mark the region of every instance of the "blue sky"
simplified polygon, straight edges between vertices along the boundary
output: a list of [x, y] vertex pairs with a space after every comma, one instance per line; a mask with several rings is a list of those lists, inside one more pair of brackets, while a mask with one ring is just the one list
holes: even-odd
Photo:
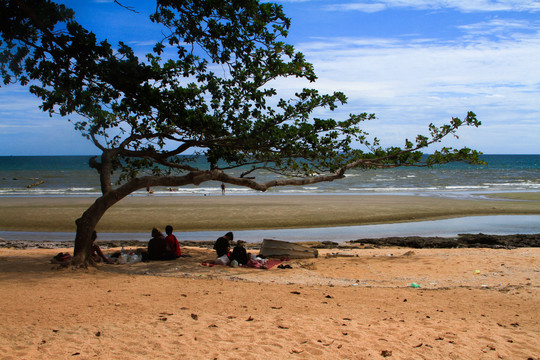
[[[471, 147], [488, 154], [540, 154], [540, 1], [504, 0], [377, 0], [371, 1], [279, 0], [293, 24], [286, 42], [293, 44], [314, 66], [319, 79], [312, 85], [296, 79], [280, 80], [273, 84], [284, 98], [305, 86], [316, 88], [323, 92], [343, 91], [349, 98], [348, 104], [331, 116], [339, 118], [352, 113], [368, 112], [377, 114], [377, 120], [365, 123], [365, 129], [382, 140], [383, 145], [403, 145], [403, 140], [425, 132], [429, 123], [442, 124], [453, 117], [464, 117], [468, 111], [474, 111], [483, 124], [481, 128], [460, 129], [458, 140], [450, 139], [444, 145]], [[0, 90], [0, 155], [37, 155], [96, 154], [96, 149], [76, 132], [66, 118], [50, 117], [38, 109], [39, 101], [20, 86], [2, 86]], [[147, 23], [145, 12], [152, 10], [151, 1], [122, 0], [123, 4], [139, 10], [138, 14], [132, 13], [107, 0], [93, 1], [60, 1], [75, 10], [77, 19], [103, 39], [107, 38], [113, 43], [122, 39], [143, 56], [160, 37], [153, 27]]]

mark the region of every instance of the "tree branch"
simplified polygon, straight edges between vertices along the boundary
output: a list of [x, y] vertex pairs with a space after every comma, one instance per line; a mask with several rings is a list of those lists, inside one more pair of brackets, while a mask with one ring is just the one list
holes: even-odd
[[114, 0], [114, 4], [115, 3], [120, 6], [126, 9], [135, 13], [139, 13], [133, 8], [135, 7], [126, 6], [122, 4], [117, 0]]

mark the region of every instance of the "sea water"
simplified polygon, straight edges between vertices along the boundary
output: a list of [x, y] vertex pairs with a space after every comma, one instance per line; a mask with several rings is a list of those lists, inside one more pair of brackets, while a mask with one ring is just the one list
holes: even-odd
[[[456, 197], [468, 197], [474, 194], [481, 194], [497, 192], [540, 191], [540, 155], [483, 155], [482, 159], [486, 161], [487, 165], [477, 166], [460, 163], [454, 163], [428, 168], [410, 167], [376, 170], [353, 170], [348, 172], [345, 179], [302, 186], [275, 187], [268, 190], [266, 194], [284, 195], [291, 194], [387, 194]], [[87, 165], [91, 156], [2, 156], [0, 160], [0, 196], [100, 196], [98, 173]], [[193, 185], [173, 188], [160, 187], [152, 189], [155, 196], [210, 195], [221, 195], [220, 182], [208, 182], [197, 186]], [[261, 194], [256, 191], [248, 188], [231, 185], [227, 185], [226, 194], [250, 195]], [[267, 182], [276, 176], [272, 173], [264, 171], [256, 174], [256, 181]], [[210, 167], [205, 159], [199, 156], [194, 165], [204, 169]], [[247, 169], [240, 168], [233, 171], [231, 175], [238, 175]], [[146, 189], [141, 189], [133, 195], [146, 195]]]
[[[482, 155], [488, 165], [476, 166], [459, 163], [447, 164], [430, 168], [411, 167], [380, 170], [354, 170], [348, 173], [345, 179], [305, 186], [291, 186], [270, 188], [264, 195], [328, 195], [337, 194], [360, 195], [364, 194], [429, 196], [472, 199], [481, 198], [486, 194], [500, 192], [540, 192], [540, 155]], [[475, 217], [408, 223], [308, 229], [257, 230], [235, 232], [236, 237], [251, 242], [260, 242], [263, 237], [300, 241], [311, 239], [341, 241], [371, 237], [418, 235], [423, 236], [454, 236], [460, 233], [476, 233], [481, 232], [493, 234], [540, 233], [540, 215], [502, 216]], [[0, 157], [0, 197], [16, 196], [25, 197], [77, 197], [81, 196], [96, 197], [100, 195], [99, 180], [96, 172], [88, 166], [89, 156], [18, 156], [14, 157]], [[221, 196], [220, 182], [209, 182], [196, 186], [188, 186], [177, 188], [154, 188], [152, 196]], [[8, 232], [0, 230], [0, 237], [9, 240], [21, 239], [60, 240], [73, 239], [73, 233], [34, 233]], [[131, 233], [115, 234], [100, 234], [101, 239], [116, 240], [148, 240], [148, 234]], [[203, 231], [181, 234], [183, 240], [212, 240], [223, 234]], [[227, 184], [226, 194], [235, 196], [263, 194], [250, 189]], [[257, 180], [264, 183], [275, 176], [267, 172], [257, 173]], [[203, 169], [209, 167], [204, 158], [198, 158], [198, 165]], [[134, 192], [133, 196], [148, 196], [146, 189]], [[238, 169], [232, 173], [237, 175], [245, 169]]]
[[[235, 239], [240, 239], [252, 243], [257, 243], [266, 238], [295, 242], [316, 241], [324, 241], [343, 242], [360, 239], [409, 236], [424, 236], [455, 237], [459, 234], [473, 233], [471, 234], [485, 233], [493, 235], [530, 234], [540, 233], [540, 215], [499, 215], [495, 216], [475, 216], [449, 219], [403, 223], [318, 228], [247, 230], [234, 231]], [[36, 232], [0, 231], [0, 238], [7, 240], [51, 241], [70, 241], [74, 239], [74, 234], [65, 232], [52, 232], [46, 233]], [[223, 235], [223, 231], [192, 231], [176, 233], [179, 240], [200, 241], [212, 241]], [[100, 233], [98, 238], [109, 241], [128, 240], [148, 241], [151, 235], [147, 233]]]

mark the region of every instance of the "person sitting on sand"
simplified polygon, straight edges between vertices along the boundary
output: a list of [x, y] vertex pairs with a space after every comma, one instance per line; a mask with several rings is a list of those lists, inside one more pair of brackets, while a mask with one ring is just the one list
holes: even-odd
[[92, 240], [92, 251], [91, 255], [93, 259], [96, 263], [103, 261], [106, 263], [110, 264], [113, 262], [107, 258], [103, 253], [99, 246], [99, 245], [96, 244], [97, 235], [97, 231], [93, 231], [91, 238]]
[[213, 247], [214, 250], [216, 250], [217, 256], [218, 258], [228, 254], [230, 250], [230, 241], [232, 241], [234, 237], [233, 233], [232, 232], [228, 232], [223, 236], [218, 238], [215, 243]]
[[157, 228], [152, 228], [152, 238], [148, 244], [148, 260], [163, 260], [165, 256], [166, 250], [166, 242], [165, 237], [161, 231]]
[[164, 259], [168, 260], [172, 260], [176, 259], [181, 256], [181, 251], [179, 243], [175, 235], [173, 235], [173, 229], [171, 225], [167, 225], [165, 229], [167, 236], [165, 239], [166, 249]]
[[246, 265], [248, 262], [250, 257], [246, 250], [244, 246], [245, 246], [246, 242], [241, 240], [238, 240], [235, 247], [233, 249], [232, 254], [230, 258], [231, 262], [231, 266], [236, 260], [236, 264], [237, 266]]

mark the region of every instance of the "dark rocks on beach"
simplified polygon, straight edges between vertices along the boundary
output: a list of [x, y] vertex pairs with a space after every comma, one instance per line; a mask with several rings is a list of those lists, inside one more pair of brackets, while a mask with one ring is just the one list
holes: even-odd
[[[29, 248], [47, 249], [66, 248], [74, 247], [74, 241], [42, 241], [20, 240], [5, 240], [0, 238], [0, 248], [28, 249]], [[127, 240], [109, 241], [101, 240], [97, 242], [103, 249], [119, 247], [135, 247], [146, 248], [149, 243], [145, 241], [133, 240]], [[193, 246], [205, 248], [212, 248], [214, 244], [214, 241], [180, 241], [180, 246]], [[248, 248], [255, 248], [250, 243]]]
[[[328, 241], [307, 245], [313, 248], [355, 248], [359, 247], [368, 248], [390, 246], [395, 246], [413, 248], [501, 248], [509, 249], [523, 247], [540, 247], [540, 234], [493, 235], [478, 233], [480, 234], [459, 234], [458, 237], [451, 238], [410, 236], [406, 237], [393, 237], [373, 239], [361, 239], [349, 241], [348, 243], [342, 244], [336, 242]], [[73, 241], [40, 241], [18, 240], [5, 240], [0, 238], [0, 248], [12, 248], [16, 249], [39, 248], [49, 249], [60, 248], [68, 248], [73, 247]], [[146, 248], [148, 243], [145, 241], [131, 240], [121, 240], [117, 241], [99, 241], [99, 245], [103, 248], [124, 247], [137, 247]], [[212, 249], [214, 241], [180, 241], [181, 246], [192, 246]], [[248, 249], [255, 250], [260, 248], [260, 244], [247, 244]]]
[[[27, 248], [48, 249], [65, 248], [69, 248], [74, 246], [74, 241], [41, 241], [19, 240], [8, 240], [0, 239], [0, 248], [29, 249]], [[100, 241], [99, 245], [104, 248], [115, 247], [127, 246], [132, 247], [146, 247], [148, 242], [144, 242], [135, 240], [129, 241]]]
[[323, 241], [321, 242], [310, 246], [311, 248], [324, 249], [328, 249], [337, 248], [339, 245], [339, 243], [331, 241]]
[[373, 239], [361, 239], [350, 241], [350, 243], [355, 243], [370, 244], [376, 246], [396, 246], [414, 248], [507, 248], [530, 247], [540, 247], [540, 234], [526, 234], [504, 235], [491, 235], [479, 233], [480, 234], [460, 234], [455, 238], [429, 237], [412, 236], [406, 237], [393, 237]]

